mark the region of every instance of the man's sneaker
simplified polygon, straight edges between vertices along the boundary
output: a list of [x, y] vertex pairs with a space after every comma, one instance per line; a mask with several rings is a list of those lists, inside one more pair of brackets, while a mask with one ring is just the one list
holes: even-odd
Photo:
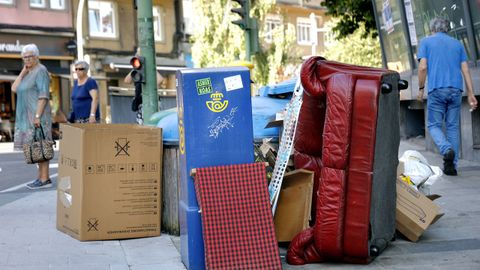
[[454, 163], [455, 153], [452, 149], [448, 149], [444, 156], [443, 161], [444, 159], [444, 167], [443, 171], [446, 175], [455, 176], [457, 175], [457, 171], [456, 171]]
[[33, 190], [35, 189], [39, 189], [48, 188], [52, 187], [52, 183], [50, 179], [47, 180], [43, 182], [40, 180], [38, 179], [34, 181], [33, 182], [26, 185], [27, 187], [28, 188]]

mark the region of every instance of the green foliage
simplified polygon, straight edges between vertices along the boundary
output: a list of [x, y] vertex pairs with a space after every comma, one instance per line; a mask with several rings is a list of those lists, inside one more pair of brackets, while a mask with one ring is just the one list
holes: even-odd
[[[198, 0], [193, 1], [195, 13], [197, 17], [194, 18], [196, 23], [194, 34], [192, 37], [192, 57], [196, 67], [218, 67], [231, 65], [235, 60], [245, 60], [245, 41], [244, 31], [240, 29], [237, 25], [232, 24], [231, 21], [238, 20], [238, 16], [230, 12], [231, 8], [236, 7], [233, 1], [227, 0]], [[293, 25], [282, 25], [274, 30], [273, 40], [272, 44], [261, 44], [261, 52], [257, 54], [252, 58], [254, 66], [252, 73], [253, 81], [259, 86], [269, 83], [277, 82], [283, 76], [276, 76], [286, 67], [295, 62], [298, 57], [294, 50], [295, 38], [295, 29]], [[256, 0], [251, 2], [252, 7], [250, 12], [250, 16], [257, 19], [259, 23], [259, 32], [260, 42], [263, 43], [265, 35], [263, 26], [266, 15], [272, 11], [276, 0]]]
[[363, 37], [369, 36], [374, 37], [378, 35], [375, 21], [374, 10], [372, 0], [325, 0], [321, 5], [327, 8], [327, 15], [340, 19], [337, 23], [333, 30], [339, 38], [344, 38], [353, 33], [363, 25], [364, 26]]
[[244, 53], [241, 49], [244, 42], [244, 38], [243, 31], [235, 25], [231, 24], [231, 21], [237, 19], [231, 14], [230, 9], [232, 8], [231, 1], [227, 0], [218, 0], [214, 1], [202, 0], [193, 1], [196, 18], [194, 18], [196, 22], [195, 33], [192, 38], [193, 43], [192, 48], [192, 56], [197, 66], [202, 67], [223, 66], [231, 64], [236, 59], [244, 58]]
[[[295, 69], [302, 62], [296, 48], [296, 38], [294, 25], [290, 24], [282, 24], [272, 30], [272, 42], [269, 44], [264, 44], [263, 51], [255, 56], [255, 68], [253, 71], [254, 77], [259, 85], [264, 85], [277, 83], [284, 80], [289, 77], [292, 76]], [[263, 38], [265, 33], [261, 33]]]
[[[362, 24], [360, 28], [347, 37], [339, 39], [328, 45], [324, 53], [325, 59], [358, 65], [374, 67], [382, 67], [382, 63], [380, 43], [377, 36], [374, 38], [370, 36], [365, 37], [365, 28]], [[336, 22], [336, 20], [326, 24], [332, 27]]]

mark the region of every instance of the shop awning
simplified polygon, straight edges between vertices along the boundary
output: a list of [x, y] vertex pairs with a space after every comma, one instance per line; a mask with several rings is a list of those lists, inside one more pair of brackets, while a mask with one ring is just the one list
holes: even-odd
[[0, 74], [0, 81], [9, 81], [13, 82], [17, 77], [17, 75], [8, 75]]

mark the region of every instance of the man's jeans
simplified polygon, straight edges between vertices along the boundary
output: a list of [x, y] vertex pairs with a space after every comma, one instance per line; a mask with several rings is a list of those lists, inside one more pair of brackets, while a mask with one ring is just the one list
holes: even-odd
[[[441, 88], [429, 93], [427, 101], [428, 117], [428, 128], [431, 136], [438, 148], [441, 154], [444, 155], [450, 147], [455, 151], [455, 157], [454, 164], [457, 164], [459, 152], [459, 129], [460, 111], [462, 96], [461, 90], [453, 88]], [[445, 126], [446, 134], [443, 133], [442, 126], [444, 120], [445, 122]]]

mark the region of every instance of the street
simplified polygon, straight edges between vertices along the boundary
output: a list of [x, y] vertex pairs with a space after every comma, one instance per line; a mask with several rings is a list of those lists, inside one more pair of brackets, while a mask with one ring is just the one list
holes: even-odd
[[[0, 205], [5, 204], [34, 192], [25, 187], [25, 184], [30, 182], [36, 179], [38, 171], [36, 165], [26, 164], [22, 152], [0, 151]], [[50, 177], [53, 183], [53, 187], [45, 190], [51, 190], [56, 188], [56, 180], [58, 164], [57, 161], [58, 151], [55, 151], [54, 159], [51, 160], [50, 165]]]

